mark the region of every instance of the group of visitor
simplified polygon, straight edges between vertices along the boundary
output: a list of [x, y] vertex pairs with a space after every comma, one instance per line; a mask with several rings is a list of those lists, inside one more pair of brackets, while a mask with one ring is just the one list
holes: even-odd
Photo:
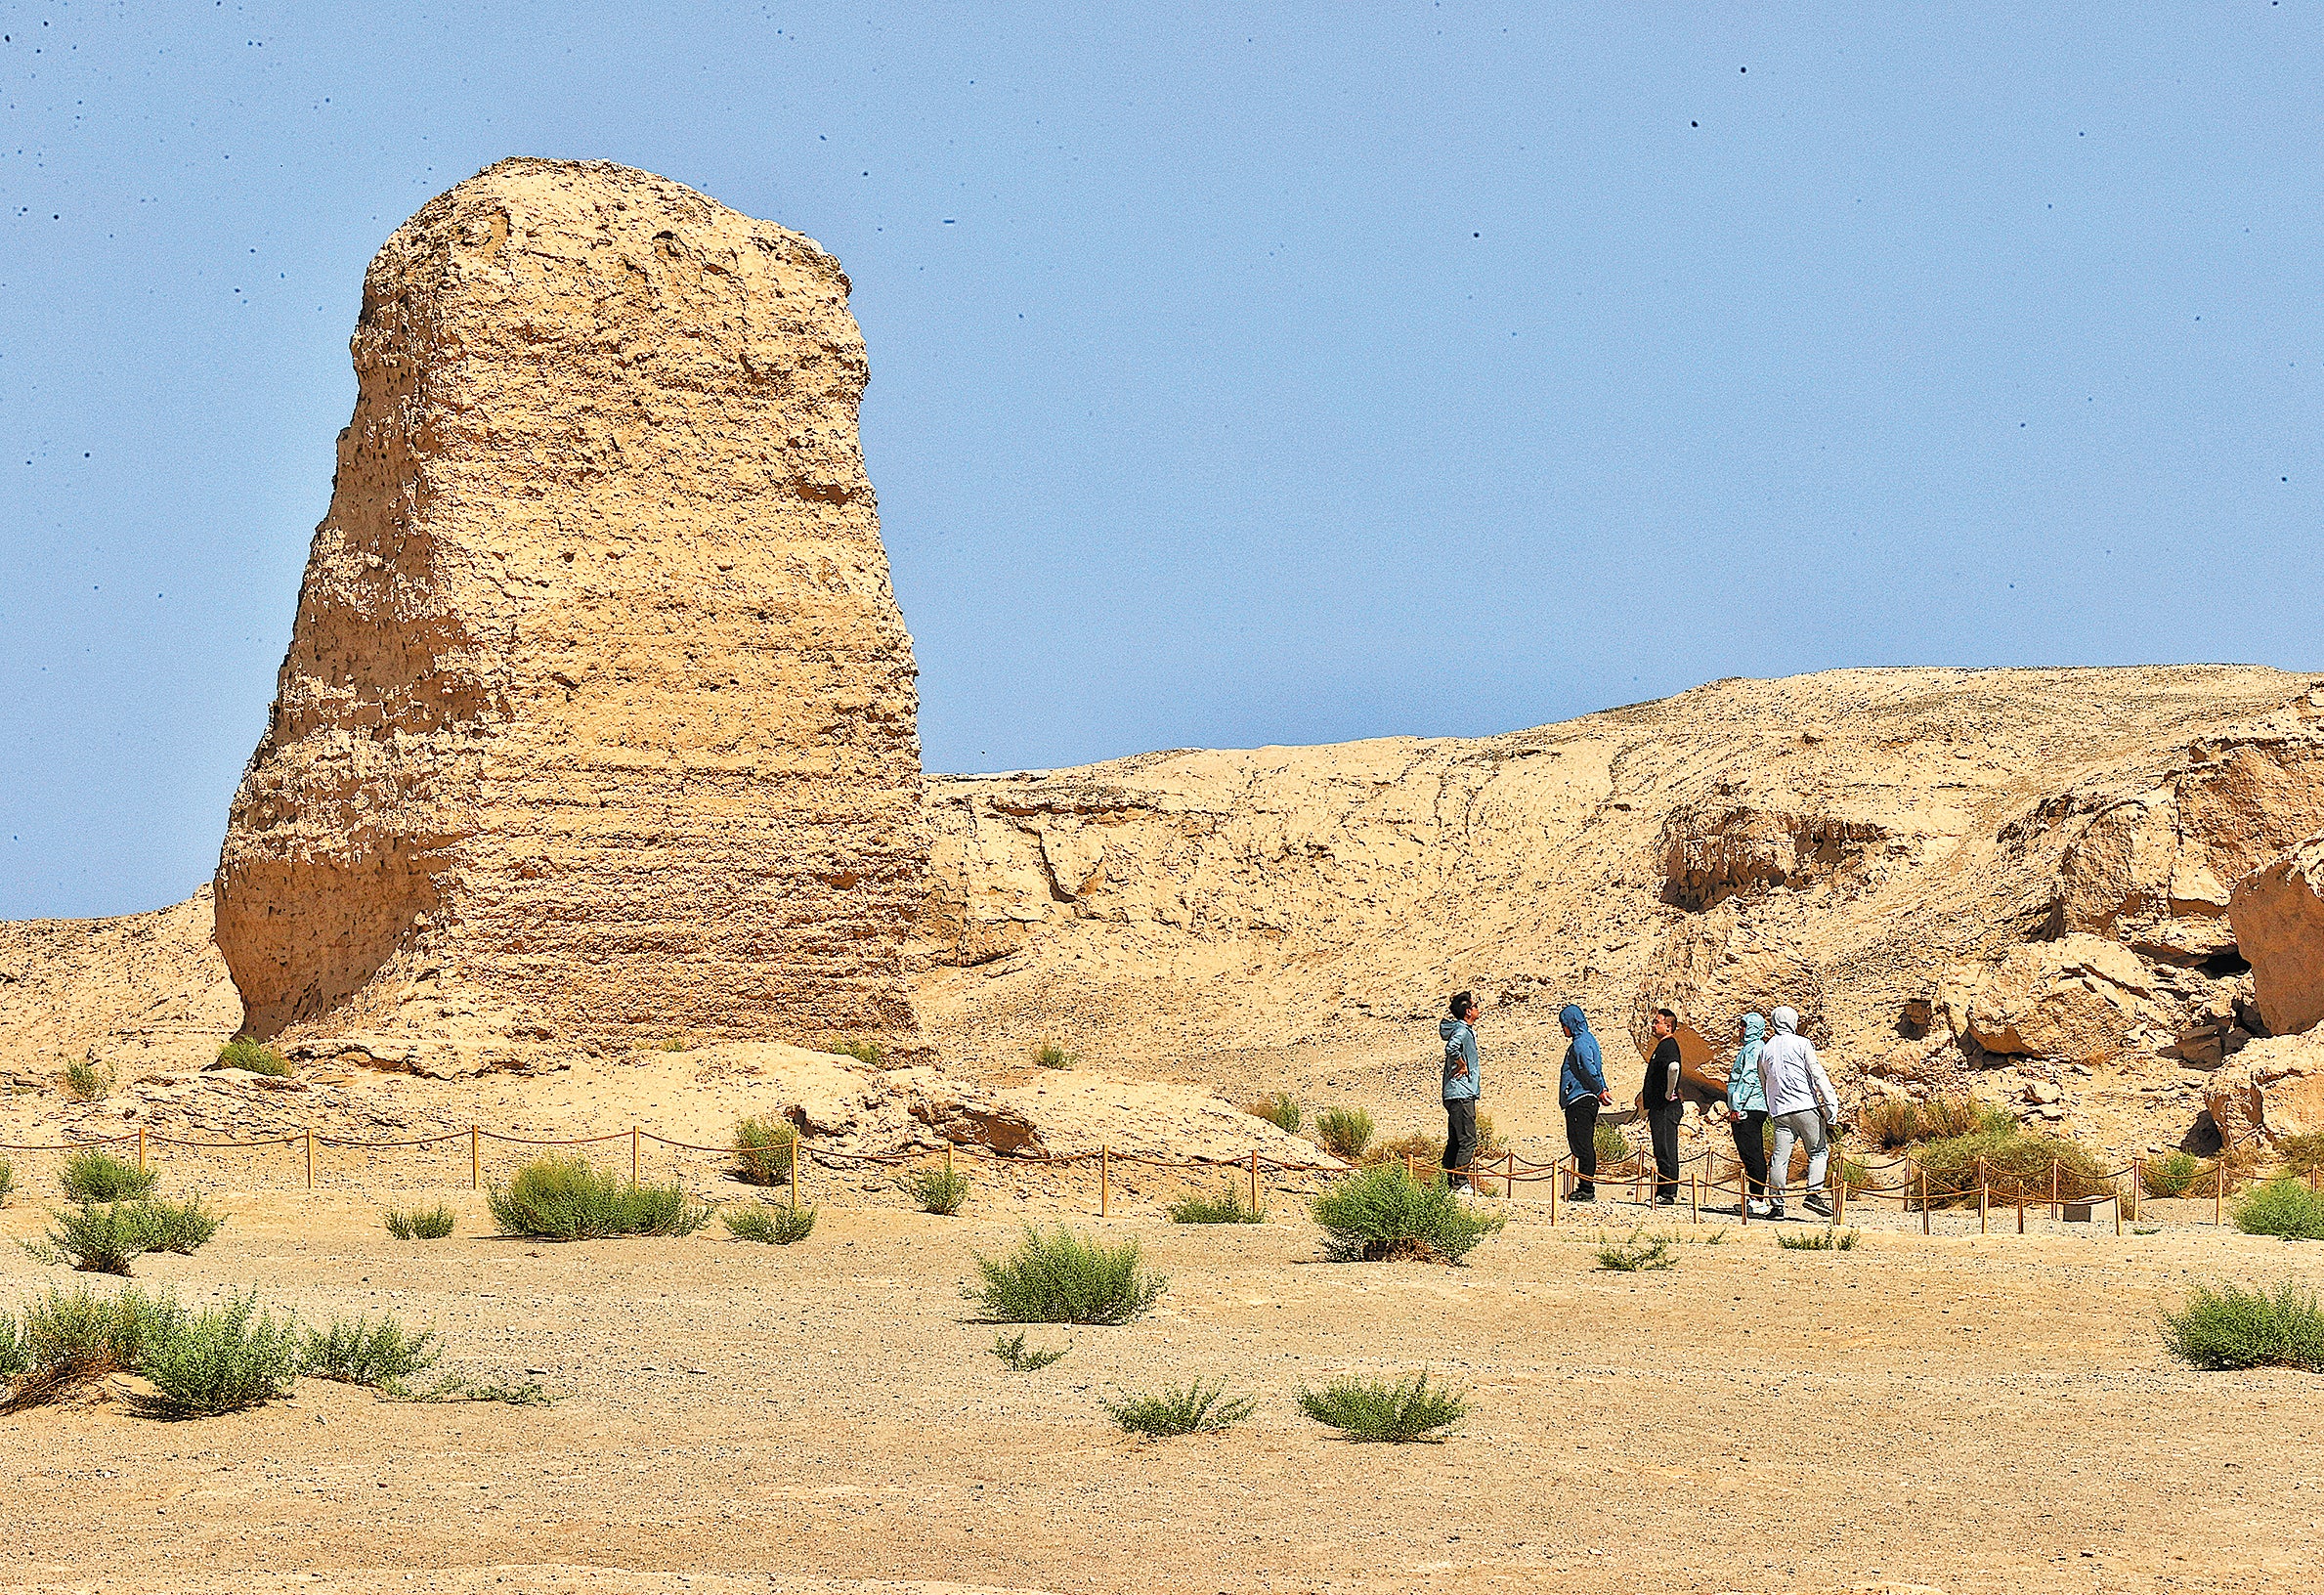
[[[1749, 1217], [1783, 1219], [1794, 1145], [1807, 1152], [1803, 1205], [1818, 1216], [1831, 1215], [1823, 1188], [1830, 1138], [1839, 1116], [1838, 1099], [1814, 1048], [1798, 1031], [1799, 1015], [1789, 1007], [1775, 1007], [1770, 1020], [1754, 1011], [1743, 1016], [1723, 1098], [1698, 1084], [1695, 1097], [1706, 1118], [1715, 1110], [1729, 1123], [1743, 1175], [1743, 1204]], [[1576, 1177], [1569, 1201], [1595, 1202], [1600, 1109], [1614, 1105], [1599, 1044], [1579, 1004], [1567, 1003], [1559, 1016], [1568, 1043], [1557, 1090]], [[1689, 1092], [1674, 1011], [1658, 1007], [1651, 1017], [1652, 1051], [1636, 1104], [1648, 1126], [1656, 1171], [1656, 1203], [1672, 1206], [1680, 1197], [1679, 1131]], [[1443, 1167], [1452, 1189], [1467, 1190], [1478, 1148], [1477, 1119], [1482, 1068], [1475, 1026], [1480, 1010], [1472, 992], [1453, 995], [1439, 1031], [1443, 1044], [1442, 1099], [1448, 1122]]]

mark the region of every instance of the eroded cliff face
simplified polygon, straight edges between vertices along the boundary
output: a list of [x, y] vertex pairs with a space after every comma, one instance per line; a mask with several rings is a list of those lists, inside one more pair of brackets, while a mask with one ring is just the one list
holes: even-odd
[[234, 801], [217, 876], [217, 939], [257, 1033], [615, 1043], [669, 1035], [797, 1040], [837, 1033], [917, 1036], [898, 953], [924, 889], [925, 863], [911, 644], [894, 601], [856, 429], [867, 361], [839, 264], [807, 237], [733, 212], [684, 186], [608, 163], [507, 160], [435, 198], [390, 237], [368, 270], [353, 351], [360, 395], [340, 447], [330, 513], [317, 530], [270, 723]]
[[2251, 991], [2225, 909], [2236, 879], [2324, 824], [2324, 702], [2306, 678], [2240, 667], [2088, 670], [1849, 670], [1781, 681], [1723, 681], [1663, 701], [1492, 739], [1146, 755], [1084, 769], [932, 781], [933, 884], [922, 929], [935, 960], [924, 1006], [950, 1053], [1000, 1059], [1045, 1036], [1154, 1069], [1211, 1074], [1295, 1070], [1354, 1090], [1428, 1093], [1437, 1014], [1448, 991], [1474, 986], [1485, 1000], [1498, 1084], [1539, 1119], [1563, 1047], [1554, 1013], [1569, 998], [1584, 1003], [1604, 1035], [1643, 1037], [1650, 1008], [1666, 1003], [1721, 1044], [1743, 1012], [1786, 1003], [1864, 1089], [1950, 1090], [1968, 1080], [2017, 1100], [2020, 1071], [2045, 1088], [2028, 1112], [2069, 1118], [2108, 1092], [2107, 1123], [2069, 1125], [2129, 1143], [2140, 1125], [2192, 1131], [2205, 1078], [2250, 1035]]

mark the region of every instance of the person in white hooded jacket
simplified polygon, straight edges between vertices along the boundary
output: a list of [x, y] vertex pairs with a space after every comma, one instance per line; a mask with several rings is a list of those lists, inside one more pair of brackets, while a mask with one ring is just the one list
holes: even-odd
[[1836, 1095], [1812, 1044], [1797, 1034], [1798, 1016], [1794, 1009], [1778, 1006], [1772, 1015], [1775, 1034], [1767, 1039], [1758, 1056], [1758, 1070], [1773, 1132], [1773, 1153], [1767, 1179], [1773, 1218], [1785, 1218], [1785, 1194], [1793, 1143], [1803, 1144], [1809, 1153], [1803, 1204], [1812, 1212], [1829, 1217], [1831, 1211], [1821, 1189], [1825, 1178], [1830, 1129], [1837, 1124], [1839, 1109]]

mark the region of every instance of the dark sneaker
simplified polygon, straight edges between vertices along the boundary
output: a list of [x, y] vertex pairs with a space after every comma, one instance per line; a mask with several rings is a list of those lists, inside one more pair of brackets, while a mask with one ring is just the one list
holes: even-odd
[[1577, 1188], [1569, 1196], [1569, 1201], [1575, 1204], [1594, 1203], [1597, 1199], [1593, 1188]]
[[1809, 1211], [1823, 1217], [1829, 1218], [1832, 1216], [1832, 1209], [1827, 1200], [1821, 1195], [1809, 1195], [1804, 1198], [1802, 1204]]
[[1675, 1206], [1677, 1198], [1673, 1195], [1662, 1195], [1656, 1198], [1656, 1205], [1669, 1207]]
[[1780, 1201], [1769, 1203], [1766, 1217], [1776, 1220], [1782, 1220], [1786, 1217], [1784, 1203]]

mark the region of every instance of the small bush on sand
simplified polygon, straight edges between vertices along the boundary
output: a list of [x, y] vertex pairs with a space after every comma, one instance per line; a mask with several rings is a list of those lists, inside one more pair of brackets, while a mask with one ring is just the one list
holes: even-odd
[[446, 1238], [452, 1234], [455, 1226], [455, 1218], [449, 1206], [440, 1203], [432, 1207], [404, 1210], [391, 1207], [383, 1211], [383, 1222], [390, 1235], [400, 1240], [428, 1240]]
[[64, 1082], [66, 1094], [77, 1099], [87, 1101], [100, 1100], [108, 1094], [111, 1082], [109, 1076], [85, 1058], [68, 1061], [65, 1071]]
[[1403, 1165], [1408, 1159], [1418, 1166], [1432, 1168], [1439, 1165], [1444, 1148], [1443, 1141], [1422, 1133], [1415, 1133], [1375, 1142], [1359, 1160], [1364, 1167], [1371, 1167], [1389, 1164]]
[[2287, 1279], [2273, 1292], [2244, 1290], [2230, 1283], [2216, 1288], [2198, 1284], [2178, 1311], [2163, 1313], [2163, 1339], [2172, 1356], [2199, 1369], [2229, 1370], [2270, 1365], [2324, 1372], [2324, 1314], [2313, 1290]]
[[1804, 1232], [1778, 1231], [1778, 1242], [1785, 1249], [1806, 1251], [1853, 1251], [1859, 1244], [1860, 1232], [1854, 1229], [1843, 1230], [1829, 1227], [1823, 1229]]
[[1276, 1092], [1270, 1096], [1245, 1103], [1242, 1110], [1248, 1114], [1273, 1124], [1286, 1133], [1296, 1134], [1304, 1120], [1304, 1110], [1298, 1100], [1288, 1093]]
[[19, 1242], [26, 1253], [46, 1265], [68, 1264], [77, 1271], [128, 1276], [135, 1259], [151, 1249], [146, 1242], [146, 1227], [136, 1210], [139, 1204], [115, 1202], [104, 1204], [83, 1204], [61, 1210], [49, 1209], [51, 1224], [44, 1237]]
[[1475, 1156], [1477, 1165], [1504, 1157], [1511, 1149], [1511, 1142], [1498, 1129], [1489, 1113], [1480, 1111], [1477, 1116], [1478, 1144]]
[[2179, 1151], [2162, 1159], [2146, 1161], [2141, 1168], [2141, 1182], [2147, 1193], [2159, 1197], [2172, 1198], [2185, 1195], [2203, 1171], [2204, 1164], [2190, 1153]]
[[1407, 1258], [1456, 1265], [1486, 1236], [1505, 1227], [1506, 1215], [1475, 1213], [1451, 1193], [1442, 1173], [1426, 1184], [1412, 1182], [1400, 1164], [1383, 1164], [1352, 1173], [1336, 1181], [1311, 1203], [1311, 1213], [1326, 1233], [1326, 1253], [1333, 1261], [1377, 1261]]
[[279, 1319], [259, 1309], [254, 1291], [182, 1319], [140, 1350], [135, 1368], [154, 1388], [151, 1395], [131, 1398], [144, 1410], [175, 1416], [220, 1413], [254, 1405], [285, 1393], [300, 1369], [300, 1353], [294, 1316], [287, 1315]]
[[0, 1312], [0, 1407], [5, 1405], [5, 1387], [10, 1385], [30, 1368], [30, 1349], [19, 1320], [14, 1314]]
[[[2057, 1190], [2061, 1199], [2081, 1199], [2110, 1195], [2114, 1186], [2101, 1160], [2087, 1148], [2062, 1138], [2029, 1133], [2010, 1122], [1999, 1127], [1927, 1142], [1915, 1155], [1915, 1164], [1927, 1175], [1931, 1206], [1976, 1205], [1981, 1168], [1993, 1202], [2049, 1201], [2053, 1161], [2057, 1169]], [[1917, 1193], [1918, 1177], [1913, 1174], [1910, 1189]]]
[[70, 1154], [60, 1168], [59, 1179], [67, 1197], [79, 1203], [108, 1202], [142, 1197], [151, 1192], [157, 1179], [154, 1171], [142, 1169], [100, 1148]]
[[1240, 1184], [1229, 1174], [1218, 1195], [1192, 1195], [1168, 1205], [1166, 1211], [1172, 1222], [1179, 1224], [1258, 1224], [1266, 1222], [1266, 1211], [1263, 1206], [1253, 1206], [1246, 1201]]
[[263, 1075], [280, 1078], [289, 1077], [294, 1072], [290, 1063], [271, 1045], [247, 1037], [228, 1042], [221, 1048], [216, 1060], [217, 1066], [237, 1068]]
[[26, 1305], [18, 1337], [17, 1371], [0, 1408], [29, 1405], [105, 1375], [135, 1366], [144, 1349], [173, 1331], [184, 1315], [170, 1296], [149, 1297], [132, 1287], [115, 1296], [101, 1296], [83, 1284], [68, 1292], [55, 1288]]
[[740, 1212], [725, 1212], [720, 1215], [723, 1226], [733, 1238], [765, 1244], [788, 1245], [806, 1238], [813, 1229], [817, 1212], [816, 1207], [793, 1208], [786, 1205], [762, 1204], [747, 1208]]
[[1076, 1055], [1056, 1043], [1045, 1040], [1034, 1049], [1031, 1055], [1031, 1060], [1036, 1067], [1054, 1070], [1069, 1070], [1077, 1060]]
[[299, 1370], [310, 1376], [376, 1388], [404, 1380], [435, 1365], [442, 1352], [439, 1338], [432, 1329], [409, 1335], [392, 1315], [383, 1315], [375, 1324], [366, 1315], [352, 1319], [335, 1318], [327, 1328], [306, 1333]]
[[1018, 1249], [1005, 1259], [975, 1258], [983, 1284], [962, 1289], [965, 1298], [980, 1304], [991, 1317], [1006, 1322], [1040, 1322], [1119, 1325], [1147, 1313], [1168, 1287], [1166, 1277], [1143, 1269], [1139, 1243], [1134, 1239], [1112, 1246], [1079, 1236], [1061, 1226], [1052, 1234], [1028, 1226]]
[[456, 1375], [447, 1375], [427, 1389], [418, 1389], [399, 1380], [379, 1386], [381, 1394], [391, 1400], [415, 1402], [495, 1401], [523, 1406], [547, 1406], [559, 1399], [538, 1382], [516, 1382], [503, 1379], [477, 1381]]
[[1353, 1162], [1363, 1157], [1375, 1134], [1374, 1122], [1368, 1112], [1358, 1108], [1332, 1107], [1318, 1112], [1315, 1119], [1315, 1134], [1320, 1144], [1334, 1156]]
[[833, 1049], [838, 1055], [848, 1056], [869, 1066], [880, 1067], [884, 1056], [884, 1049], [879, 1041], [866, 1038], [840, 1043]]
[[1922, 1102], [1903, 1098], [1882, 1099], [1866, 1104], [1854, 1116], [1855, 1133], [1882, 1149], [1893, 1150], [1924, 1142], [2009, 1128], [2013, 1123], [2005, 1112], [1963, 1094], [1933, 1097]]
[[790, 1175], [792, 1149], [797, 1138], [797, 1128], [786, 1118], [774, 1116], [750, 1116], [737, 1121], [733, 1142], [735, 1160], [732, 1173], [745, 1183], [764, 1186], [786, 1183]]
[[167, 1252], [189, 1256], [213, 1237], [225, 1221], [223, 1216], [205, 1208], [198, 1195], [183, 1204], [156, 1198], [138, 1201], [128, 1207], [145, 1252]]
[[1634, 1229], [1626, 1240], [1599, 1245], [1596, 1254], [1599, 1269], [1614, 1272], [1653, 1272], [1675, 1269], [1677, 1262], [1670, 1237], [1663, 1235], [1644, 1235]]
[[1598, 1123], [1593, 1131], [1593, 1145], [1601, 1172], [1606, 1173], [1626, 1163], [1633, 1156], [1633, 1148], [1629, 1141], [1617, 1127]]
[[5, 1203], [13, 1189], [13, 1166], [4, 1158], [0, 1158], [0, 1203]]
[[1026, 1333], [1021, 1331], [1011, 1336], [996, 1335], [990, 1351], [1009, 1370], [1018, 1372], [1036, 1371], [1053, 1364], [1066, 1356], [1071, 1346], [1052, 1349], [1026, 1347]]
[[691, 1234], [709, 1224], [714, 1209], [689, 1201], [681, 1185], [650, 1186], [624, 1183], [613, 1175], [599, 1173], [583, 1157], [543, 1156], [520, 1168], [507, 1186], [489, 1187], [488, 1204], [500, 1232], [557, 1241], [624, 1236]]
[[2302, 1180], [2287, 1174], [2246, 1192], [2235, 1200], [2233, 1216], [2237, 1229], [2247, 1233], [2274, 1235], [2289, 1239], [2324, 1239], [2324, 1196], [2310, 1190]]
[[1333, 1381], [1321, 1391], [1298, 1390], [1297, 1401], [1304, 1414], [1355, 1441], [1408, 1442], [1424, 1438], [1464, 1418], [1469, 1409], [1465, 1395], [1440, 1387], [1430, 1388], [1426, 1371], [1392, 1384], [1376, 1380], [1344, 1378]]
[[970, 1180], [966, 1172], [939, 1165], [930, 1165], [916, 1171], [906, 1178], [905, 1188], [924, 1212], [940, 1215], [954, 1215], [969, 1194]]
[[1198, 1378], [1184, 1389], [1166, 1387], [1160, 1395], [1134, 1394], [1119, 1402], [1100, 1397], [1100, 1404], [1120, 1429], [1148, 1438], [1167, 1438], [1201, 1432], [1222, 1431], [1248, 1420], [1257, 1407], [1254, 1400], [1244, 1397], [1223, 1398], [1223, 1380], [1206, 1387]]

